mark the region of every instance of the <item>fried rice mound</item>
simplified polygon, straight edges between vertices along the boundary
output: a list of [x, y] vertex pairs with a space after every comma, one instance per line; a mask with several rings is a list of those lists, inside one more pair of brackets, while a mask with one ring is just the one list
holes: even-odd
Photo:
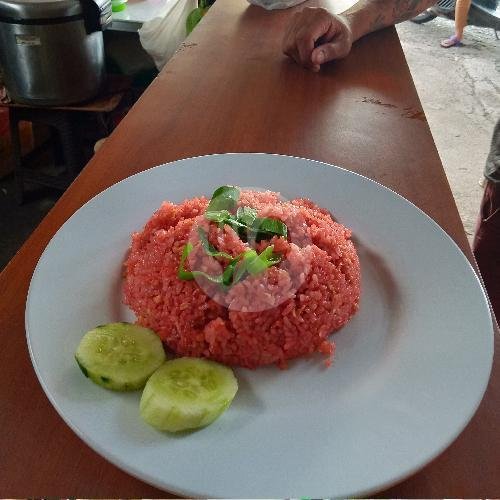
[[[142, 231], [133, 234], [131, 247], [124, 264], [123, 300], [136, 314], [138, 323], [155, 331], [170, 350], [180, 356], [205, 357], [228, 365], [253, 368], [274, 363], [284, 369], [288, 360], [317, 352], [324, 354], [326, 365], [331, 362], [335, 346], [329, 335], [343, 327], [358, 310], [360, 294], [360, 263], [348, 229], [334, 220], [330, 213], [306, 199], [283, 201], [278, 193], [242, 190], [237, 205], [256, 208], [259, 217], [272, 217], [282, 221], [288, 226], [288, 238], [275, 237], [270, 241], [255, 244], [257, 252], [271, 243], [282, 256], [282, 262], [259, 274], [247, 277], [227, 290], [203, 278], [185, 281], [178, 277], [178, 269], [183, 249], [188, 241], [195, 241], [197, 226], [206, 228], [210, 243], [219, 250], [237, 256], [250, 247], [228, 226], [220, 227], [205, 220], [204, 216], [209, 200], [203, 197], [189, 199], [179, 204], [164, 202], [148, 221]], [[223, 270], [224, 260], [212, 258], [204, 264], [206, 269], [215, 266]], [[199, 244], [192, 254], [203, 260]]]

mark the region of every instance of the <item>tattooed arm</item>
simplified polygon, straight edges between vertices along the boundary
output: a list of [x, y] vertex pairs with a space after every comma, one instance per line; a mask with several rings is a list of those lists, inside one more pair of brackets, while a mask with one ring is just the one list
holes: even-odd
[[353, 41], [358, 39], [367, 34], [385, 27], [410, 19], [436, 3], [435, 0], [362, 0], [343, 13], [343, 17], [347, 20], [350, 25], [353, 35]]
[[367, 34], [382, 28], [410, 19], [435, 3], [436, 0], [360, 0], [352, 7], [340, 15], [335, 15], [322, 8], [305, 8], [294, 15], [286, 29], [282, 45], [284, 53], [294, 59], [297, 63], [318, 72], [322, 63], [347, 56], [351, 49], [352, 43]]

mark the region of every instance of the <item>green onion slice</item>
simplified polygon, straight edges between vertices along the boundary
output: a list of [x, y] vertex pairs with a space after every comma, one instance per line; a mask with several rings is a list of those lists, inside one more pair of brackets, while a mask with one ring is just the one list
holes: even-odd
[[200, 271], [189, 271], [185, 269], [185, 262], [187, 258], [193, 249], [193, 245], [189, 242], [184, 246], [178, 270], [178, 277], [183, 280], [192, 280], [198, 277], [203, 277], [212, 282], [218, 284], [222, 284], [223, 282], [222, 275], [216, 276], [211, 276], [204, 272]]
[[273, 253], [274, 247], [272, 244], [265, 249], [257, 256], [252, 256], [244, 257], [247, 262], [246, 265], [246, 269], [250, 275], [254, 275], [258, 274], [264, 271], [268, 268], [280, 262], [282, 257]]
[[207, 255], [214, 257], [219, 257], [231, 260], [233, 259], [233, 256], [227, 253], [219, 251], [212, 245], [208, 242], [208, 236], [204, 229], [200, 227], [197, 229], [201, 245]]
[[232, 279], [232, 285], [233, 285], [239, 282], [243, 277], [246, 271], [246, 267], [245, 262], [244, 260], [240, 260], [235, 267]]
[[228, 264], [222, 275], [222, 284], [227, 287], [231, 286], [231, 285], [236, 283], [234, 283], [234, 273], [236, 266], [237, 265], [239, 261], [239, 257], [234, 259]]
[[232, 258], [221, 275], [216, 276], [212, 276], [200, 271], [187, 271], [185, 268], [185, 263], [189, 255], [193, 249], [193, 245], [189, 242], [184, 246], [178, 270], [178, 277], [183, 280], [192, 280], [198, 277], [203, 277], [214, 283], [222, 285], [226, 289], [240, 281], [246, 273], [252, 275], [256, 275], [264, 271], [268, 268], [279, 263], [282, 257], [278, 254], [275, 254], [273, 245], [267, 246], [259, 255], [255, 250], [251, 249], [246, 251], [234, 258]]
[[[217, 223], [221, 228], [227, 223], [239, 236], [244, 242], [252, 239], [258, 242], [277, 236], [287, 238], [287, 226], [282, 221], [268, 217], [258, 217], [256, 209], [247, 206], [243, 206], [236, 209], [240, 194], [240, 190], [233, 186], [222, 186], [214, 191], [205, 213], [205, 218], [209, 221]], [[184, 246], [178, 270], [178, 277], [183, 280], [192, 280], [199, 276], [221, 285], [225, 289], [237, 283], [244, 278], [245, 274], [256, 275], [277, 264], [281, 261], [281, 255], [275, 254], [273, 245], [268, 246], [259, 254], [252, 248], [235, 257], [225, 252], [221, 252], [209, 242], [207, 233], [202, 227], [197, 228], [201, 246], [205, 253], [212, 257], [225, 259], [229, 261], [222, 274], [215, 277], [201, 271], [188, 271], [185, 267], [186, 261], [194, 246], [189, 242]]]

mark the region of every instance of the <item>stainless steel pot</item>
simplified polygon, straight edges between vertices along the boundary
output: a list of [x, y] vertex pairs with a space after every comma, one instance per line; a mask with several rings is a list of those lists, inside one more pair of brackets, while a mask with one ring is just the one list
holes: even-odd
[[41, 105], [62, 105], [76, 103], [94, 97], [100, 90], [105, 78], [104, 52], [102, 30], [111, 20], [111, 0], [0, 0], [0, 64], [3, 70], [5, 84], [12, 99], [17, 102]]

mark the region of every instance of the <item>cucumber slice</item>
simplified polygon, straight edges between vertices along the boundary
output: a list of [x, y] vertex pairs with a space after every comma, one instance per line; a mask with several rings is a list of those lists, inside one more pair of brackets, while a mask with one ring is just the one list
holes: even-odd
[[161, 340], [152, 330], [128, 323], [112, 323], [96, 327], [85, 334], [80, 343], [75, 355], [76, 360], [85, 376], [89, 377], [95, 383], [106, 388], [118, 391], [130, 391], [142, 388], [150, 376], [165, 360], [165, 352]]
[[172, 360], [165, 363], [152, 375], [146, 384], [140, 402], [140, 412], [142, 417], [147, 423], [160, 430], [174, 432], [202, 427], [211, 423], [229, 407], [238, 389], [237, 381], [231, 369], [209, 360], [185, 357]]

